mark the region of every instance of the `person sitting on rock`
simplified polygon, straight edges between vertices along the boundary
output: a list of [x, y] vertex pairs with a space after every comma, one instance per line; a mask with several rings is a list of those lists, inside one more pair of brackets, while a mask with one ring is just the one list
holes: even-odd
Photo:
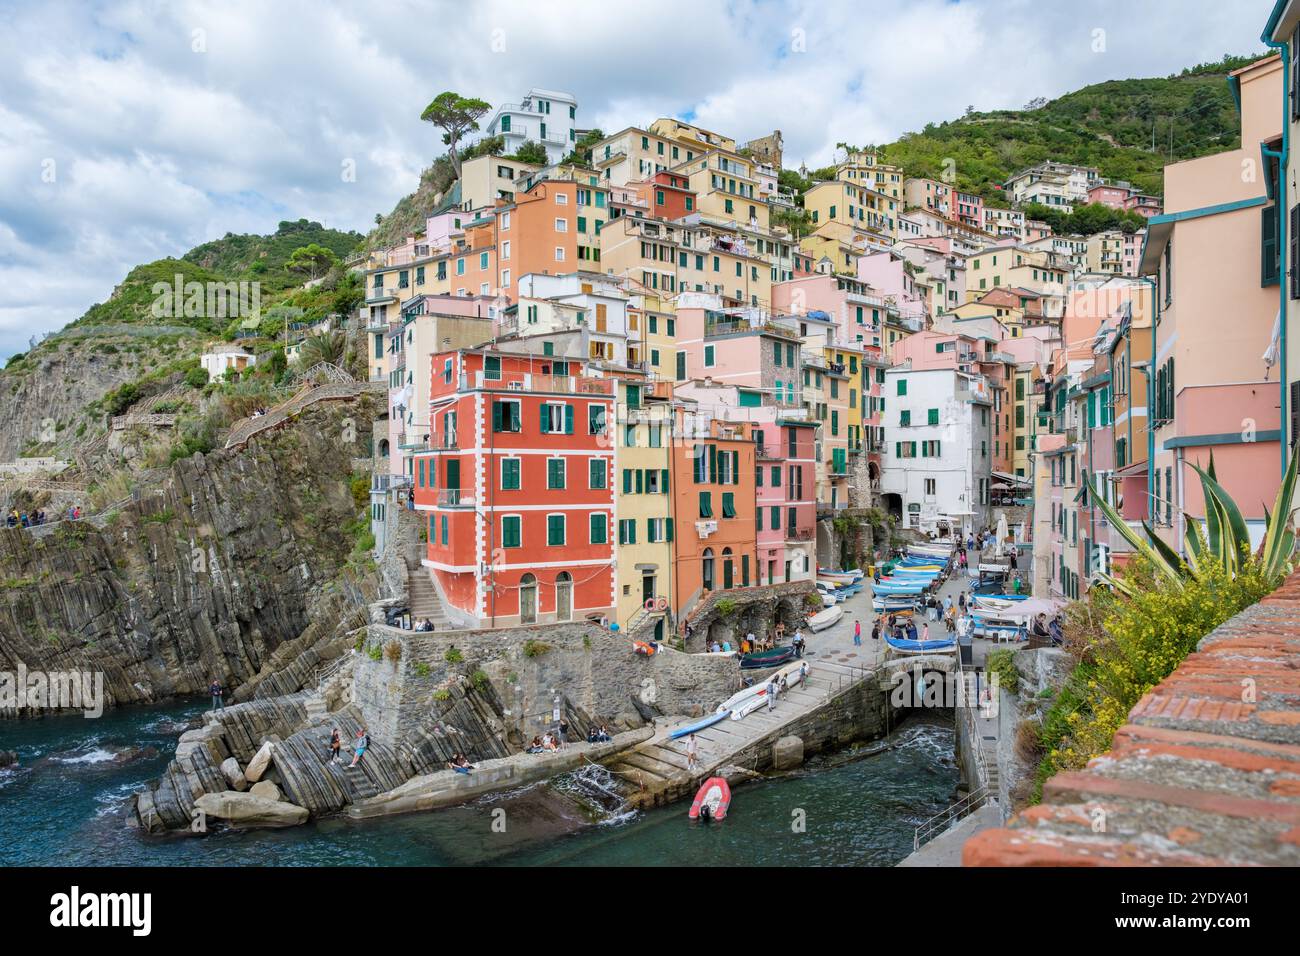
[[356, 767], [364, 755], [369, 745], [369, 735], [364, 727], [359, 730], [354, 743], [355, 749], [353, 759], [349, 767]]
[[467, 758], [462, 753], [456, 753], [446, 765], [455, 772], [466, 775], [476, 768], [468, 762]]
[[543, 749], [543, 742], [541, 737], [535, 735], [532, 741], [526, 751], [528, 753], [540, 753]]

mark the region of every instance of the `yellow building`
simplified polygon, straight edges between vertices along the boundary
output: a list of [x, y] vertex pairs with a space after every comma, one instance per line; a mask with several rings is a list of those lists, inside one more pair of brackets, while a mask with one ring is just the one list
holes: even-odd
[[700, 151], [719, 149], [735, 154], [737, 143], [733, 138], [672, 118], [660, 118], [650, 125], [649, 132], [694, 151], [698, 155]]
[[883, 163], [877, 153], [866, 151], [849, 152], [845, 161], [836, 166], [836, 178], [864, 186], [897, 202], [904, 201], [904, 176], [902, 168]]
[[1069, 260], [1058, 254], [1016, 246], [1000, 246], [983, 249], [967, 258], [966, 300], [970, 302], [978, 300], [997, 287], [1011, 287], [1028, 290], [1043, 297], [1043, 314], [1045, 318], [1059, 318], [1063, 315], [1065, 298], [1072, 272]]
[[662, 172], [693, 160], [707, 151], [708, 147], [689, 145], [651, 131], [630, 126], [597, 142], [591, 149], [591, 163], [607, 186], [620, 186], [649, 179], [657, 172]]
[[1120, 276], [1123, 272], [1124, 244], [1124, 233], [1118, 230], [1112, 230], [1091, 235], [1087, 240], [1085, 257], [1086, 271], [1094, 273], [1103, 273]]
[[815, 183], [804, 195], [804, 206], [815, 228], [830, 223], [839, 223], [864, 232], [871, 233], [891, 241], [897, 236], [896, 216], [898, 211], [898, 201], [874, 190], [850, 181], [837, 179]]
[[662, 597], [668, 607], [673, 606], [672, 582], [673, 496], [670, 492], [672, 417], [670, 402], [650, 394], [650, 389], [637, 383], [620, 382], [616, 423], [609, 423], [609, 438], [615, 446], [616, 611], [618, 624], [625, 630], [648, 618], [656, 620], [654, 638], [661, 641], [668, 636], [661, 611], [642, 613], [648, 601], [655, 608]]

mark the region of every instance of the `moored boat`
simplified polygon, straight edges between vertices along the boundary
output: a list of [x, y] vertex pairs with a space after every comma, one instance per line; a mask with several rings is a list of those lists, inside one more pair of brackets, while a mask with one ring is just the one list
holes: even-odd
[[956, 651], [956, 642], [954, 638], [945, 638], [926, 640], [896, 638], [888, 635], [884, 638], [891, 650], [897, 653], [906, 655], [929, 654], [950, 654]]
[[831, 626], [839, 620], [843, 615], [843, 610], [837, 606], [831, 606], [808, 619], [808, 626], [814, 633], [825, 629]]
[[729, 717], [729, 711], [723, 712], [716, 712], [692, 723], [671, 731], [669, 735], [669, 739], [677, 739], [705, 729]]
[[[755, 669], [771, 667], [787, 663], [795, 657], [795, 649], [789, 644], [766, 651], [753, 653], [741, 657], [740, 666], [744, 669]], [[842, 614], [838, 607], [825, 609], [821, 614], [814, 616], [813, 620], [831, 611], [836, 611]]]
[[730, 787], [723, 777], [711, 777], [704, 782], [698, 791], [688, 813], [689, 819], [722, 820], [728, 812], [731, 797]]

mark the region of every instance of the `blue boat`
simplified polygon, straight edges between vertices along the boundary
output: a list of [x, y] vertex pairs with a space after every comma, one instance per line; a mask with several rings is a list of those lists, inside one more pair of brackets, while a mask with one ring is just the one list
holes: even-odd
[[945, 653], [955, 651], [956, 643], [954, 638], [938, 639], [932, 639], [927, 641], [895, 638], [891, 636], [886, 636], [886, 642], [892, 649], [912, 653]]
[[717, 713], [711, 714], [700, 720], [672, 731], [669, 735], [670, 739], [677, 739], [707, 728], [729, 717], [731, 713], [729, 709]]
[[878, 595], [919, 595], [926, 589], [919, 585], [905, 585], [901, 584], [891, 585], [880, 584], [875, 586], [874, 593]]

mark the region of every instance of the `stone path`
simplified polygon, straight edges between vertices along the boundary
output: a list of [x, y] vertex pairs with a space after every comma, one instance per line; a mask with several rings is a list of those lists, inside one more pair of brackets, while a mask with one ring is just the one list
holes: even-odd
[[[865, 678], [874, 678], [874, 669], [884, 657], [886, 644], [869, 639], [874, 614], [867, 588], [839, 605], [845, 613], [835, 625], [819, 633], [804, 632], [807, 648], [805, 659], [809, 665], [808, 680], [783, 693], [771, 713], [762, 707], [739, 721], [727, 719], [697, 733], [698, 767], [689, 773], [685, 739], [672, 740], [667, 736], [674, 728], [691, 723], [693, 719], [678, 719], [657, 729], [655, 736], [611, 765], [609, 769], [641, 784], [651, 793], [668, 793], [667, 799], [674, 799], [693, 783], [732, 763], [740, 752], [820, 706], [842, 690]], [[853, 645], [853, 621], [862, 621], [863, 645]]]

